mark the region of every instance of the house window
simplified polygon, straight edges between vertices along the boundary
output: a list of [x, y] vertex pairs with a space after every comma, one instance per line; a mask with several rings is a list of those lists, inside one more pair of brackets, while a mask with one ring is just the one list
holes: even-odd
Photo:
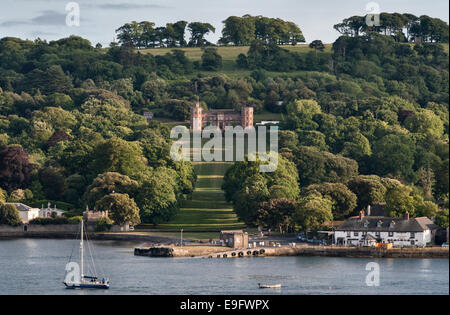
[[413, 233], [410, 233], [410, 238], [413, 239], [415, 238], [415, 233], [411, 232]]
[[347, 237], [351, 237], [351, 232], [347, 232]]
[[359, 236], [359, 233], [358, 232], [354, 232], [354, 236], [357, 237]]
[[381, 233], [380, 232], [376, 232], [375, 235], [378, 237], [380, 237]]
[[389, 237], [393, 237], [394, 236], [394, 232], [389, 232]]

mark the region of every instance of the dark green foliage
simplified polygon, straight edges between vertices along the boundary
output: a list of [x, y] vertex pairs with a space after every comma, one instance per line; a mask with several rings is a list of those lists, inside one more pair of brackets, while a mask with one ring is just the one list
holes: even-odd
[[19, 212], [14, 204], [0, 204], [0, 226], [1, 224], [13, 226], [18, 226], [22, 224], [22, 223]]
[[98, 232], [106, 232], [110, 231], [114, 223], [114, 221], [108, 217], [102, 217], [95, 222], [95, 231]]
[[293, 160], [297, 166], [299, 174], [301, 186], [305, 187], [317, 183], [328, 182], [332, 183], [345, 182], [358, 175], [358, 164], [353, 160], [326, 152], [322, 152], [313, 147], [304, 147], [300, 146], [293, 153]]
[[238, 162], [226, 172], [222, 188], [225, 192], [226, 199], [234, 203], [234, 209], [241, 220], [249, 224], [255, 224], [258, 209], [260, 204], [271, 199], [295, 199], [299, 196], [298, 180], [298, 176], [293, 163], [286, 160], [280, 156], [277, 171], [270, 173], [260, 173], [260, 165], [263, 163], [259, 160], [254, 162], [250, 161]]
[[128, 194], [114, 193], [107, 195], [100, 199], [95, 203], [95, 211], [108, 211], [109, 216], [116, 224], [121, 225], [128, 223], [132, 225], [136, 225], [140, 223], [139, 210], [134, 200], [135, 199], [130, 198]]
[[218, 53], [216, 48], [205, 48], [205, 49], [202, 56], [202, 67], [204, 70], [211, 71], [216, 71], [222, 67], [222, 58]]
[[289, 44], [294, 45], [301, 42], [305, 42], [305, 39], [300, 29], [295, 23], [282, 20], [282, 19], [269, 18], [261, 16], [256, 16], [246, 15], [242, 17], [231, 16], [224, 21], [224, 27], [222, 33], [223, 37], [219, 40], [219, 44], [223, 44], [227, 45], [231, 44], [236, 46], [249, 45], [253, 40], [257, 39], [266, 43], [270, 43], [280, 45], [285, 45]]
[[69, 224], [69, 219], [65, 217], [54, 217], [56, 218], [50, 217], [46, 218], [42, 217], [38, 217], [29, 221], [29, 224], [36, 225], [60, 225]]
[[28, 157], [28, 153], [20, 146], [7, 146], [0, 149], [0, 186], [8, 191], [10, 191], [30, 185], [31, 173], [34, 167], [30, 162]]
[[449, 32], [447, 23], [439, 19], [430, 17], [425, 15], [418, 17], [411, 14], [387, 13], [380, 13], [380, 26], [369, 26], [366, 21], [366, 16], [355, 16], [344, 19], [342, 23], [334, 25], [334, 28], [343, 35], [349, 35], [357, 37], [363, 34], [369, 34], [374, 33], [387, 35], [399, 42], [412, 41], [449, 43]]

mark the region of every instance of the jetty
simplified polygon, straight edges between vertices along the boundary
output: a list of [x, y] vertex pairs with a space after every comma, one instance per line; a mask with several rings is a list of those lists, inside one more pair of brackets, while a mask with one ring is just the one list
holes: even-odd
[[175, 246], [162, 246], [160, 247], [143, 247], [135, 248], [134, 253], [136, 256], [157, 257], [185, 257], [209, 259], [216, 258], [225, 259], [234, 258], [267, 257], [296, 256], [302, 256], [309, 257], [313, 256], [334, 257], [361, 258], [434, 258], [449, 259], [449, 249], [440, 247], [420, 248], [394, 248], [390, 249], [380, 248], [348, 247], [326, 246], [292, 246], [270, 247], [239, 249], [224, 248], [219, 246], [189, 246], [185, 247]]

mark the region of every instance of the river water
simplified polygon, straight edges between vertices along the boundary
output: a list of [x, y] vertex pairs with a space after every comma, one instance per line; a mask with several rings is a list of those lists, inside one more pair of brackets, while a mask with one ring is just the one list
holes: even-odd
[[[64, 278], [65, 266], [73, 249], [77, 252], [77, 242], [72, 240], [24, 239], [0, 240], [0, 294], [198, 294], [202, 295], [217, 294], [236, 295], [247, 294], [449, 294], [449, 259], [374, 259], [311, 257], [288, 257], [228, 259], [154, 258], [133, 256], [133, 249], [140, 244], [108, 241], [95, 241], [91, 243], [97, 268], [111, 278], [111, 290], [66, 290], [61, 282]], [[367, 286], [366, 279], [370, 271], [365, 270], [369, 262], [378, 262], [380, 269], [379, 286]], [[282, 289], [260, 290], [257, 283], [282, 284]]]

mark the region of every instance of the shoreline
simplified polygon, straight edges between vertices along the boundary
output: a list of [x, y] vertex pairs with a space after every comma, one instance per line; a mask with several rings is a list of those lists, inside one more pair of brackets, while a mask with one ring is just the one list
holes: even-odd
[[[176, 240], [172, 238], [149, 235], [137, 234], [106, 233], [102, 232], [89, 232], [89, 240], [119, 241], [127, 242], [132, 241], [143, 241], [151, 243], [170, 244], [174, 243]], [[0, 240], [5, 239], [18, 239], [22, 238], [39, 239], [77, 239], [78, 233], [68, 232], [22, 232], [18, 233], [4, 232], [0, 232]]]
[[[133, 254], [137, 256], [172, 258], [180, 257], [191, 258], [235, 258], [258, 257], [315, 257], [313, 256], [326, 257], [361, 258], [434, 258], [449, 259], [449, 249], [439, 247], [417, 248], [403, 248], [381, 249], [370, 248], [322, 246], [300, 246], [264, 247], [244, 249], [235, 249], [219, 246], [199, 245], [189, 246], [173, 246], [179, 240], [175, 238], [152, 235], [123, 233], [91, 232], [88, 239], [102, 241], [137, 242], [149, 243], [144, 247], [136, 247]], [[53, 232], [48, 231], [44, 232], [29, 232], [0, 232], [0, 240], [9, 239], [27, 238], [34, 239], [76, 239], [78, 234], [73, 232], [61, 232], [57, 231]]]
[[136, 247], [133, 254], [137, 256], [168, 258], [179, 258], [181, 257], [219, 259], [239, 258], [262, 257], [331, 257], [354, 258], [388, 258], [449, 259], [449, 249], [436, 247], [428, 248], [404, 248], [382, 249], [368, 248], [346, 247], [322, 247], [302, 246], [290, 247], [286, 246], [282, 247], [266, 247], [242, 249], [235, 249], [212, 246], [186, 246], [182, 247], [166, 246], [160, 246], [156, 247]]

